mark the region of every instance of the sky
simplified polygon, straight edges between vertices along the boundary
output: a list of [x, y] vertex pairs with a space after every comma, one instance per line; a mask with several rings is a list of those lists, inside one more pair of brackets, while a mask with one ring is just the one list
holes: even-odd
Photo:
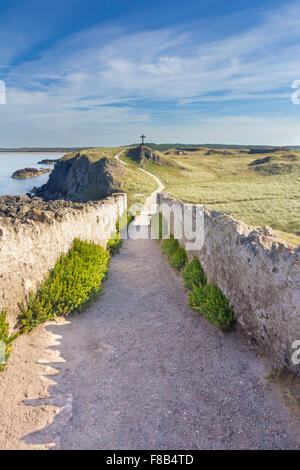
[[[278, 145], [300, 145], [300, 103], [300, 50], [300, 1], [216, 0], [51, 0], [0, 0], [0, 147], [114, 146], [137, 142], [142, 131], [146, 136], [146, 141], [200, 144], [208, 143]], [[1, 99], [5, 83], [6, 105]]]

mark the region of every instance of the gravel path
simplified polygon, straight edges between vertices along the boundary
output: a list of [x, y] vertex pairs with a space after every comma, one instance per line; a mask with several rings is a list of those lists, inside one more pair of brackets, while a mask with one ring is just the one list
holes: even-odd
[[[73, 318], [69, 324], [46, 326], [49, 331], [62, 337], [58, 349], [65, 362], [52, 365], [59, 370], [55, 384], [50, 387], [51, 397], [50, 403], [63, 406], [63, 411], [50, 425], [24, 438], [26, 443], [40, 446], [51, 442], [61, 449], [290, 449], [297, 448], [295, 430], [289, 424], [295, 420], [264, 378], [266, 373], [262, 361], [232, 334], [226, 336], [188, 308], [181, 277], [172, 270], [168, 262], [163, 256], [158, 242], [153, 240], [127, 240], [120, 254], [111, 261], [110, 276], [106, 284], [106, 294], [87, 311]], [[40, 400], [28, 404], [41, 404]]]

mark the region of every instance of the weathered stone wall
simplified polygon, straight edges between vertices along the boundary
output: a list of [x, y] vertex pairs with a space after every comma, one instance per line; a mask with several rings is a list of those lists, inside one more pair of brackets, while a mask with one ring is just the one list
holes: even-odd
[[[246, 335], [271, 361], [273, 365], [282, 368], [286, 367], [300, 375], [300, 366], [292, 364], [292, 343], [300, 338], [300, 246], [296, 249], [283, 241], [268, 227], [254, 229], [226, 214], [204, 208], [204, 245], [199, 251], [189, 252], [189, 256], [197, 256], [207, 275], [209, 280], [216, 283], [229, 299], [234, 309], [239, 331]], [[170, 197], [166, 194], [158, 194], [157, 201], [159, 205], [166, 204], [170, 206], [174, 204], [182, 208], [183, 203]], [[185, 248], [187, 240], [183, 238], [180, 242]], [[171, 231], [174, 231], [173, 217], [171, 217]]]
[[8, 309], [8, 318], [13, 326], [19, 312], [18, 304], [30, 290], [35, 290], [45, 275], [55, 264], [60, 255], [67, 252], [71, 247], [74, 237], [89, 241], [93, 241], [105, 246], [111, 234], [115, 232], [116, 222], [119, 214], [123, 213], [126, 207], [126, 194], [118, 194], [101, 201], [93, 202], [55, 209], [52, 204], [49, 210], [42, 211], [37, 209], [30, 210], [24, 218], [12, 217], [0, 217], [0, 308], [4, 307]]

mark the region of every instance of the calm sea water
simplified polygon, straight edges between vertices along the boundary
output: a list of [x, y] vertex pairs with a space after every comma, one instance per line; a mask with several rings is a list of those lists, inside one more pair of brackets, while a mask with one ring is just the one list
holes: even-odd
[[31, 191], [34, 186], [41, 186], [47, 182], [50, 172], [33, 178], [29, 178], [18, 180], [11, 177], [14, 171], [27, 167], [44, 168], [53, 168], [54, 165], [39, 165], [38, 162], [44, 159], [53, 159], [60, 158], [63, 154], [39, 153], [0, 153], [0, 196], [5, 195], [21, 195]]

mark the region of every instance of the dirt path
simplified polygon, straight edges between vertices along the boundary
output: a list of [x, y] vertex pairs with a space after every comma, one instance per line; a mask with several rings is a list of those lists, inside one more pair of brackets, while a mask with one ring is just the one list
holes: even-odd
[[[1, 389], [6, 401], [0, 400], [2, 426], [0, 430], [0, 448], [48, 448], [53, 446], [59, 449], [297, 449], [296, 431], [293, 424], [295, 418], [283, 404], [275, 391], [264, 378], [267, 372], [262, 361], [244, 344], [239, 341], [234, 333], [226, 336], [188, 308], [181, 277], [172, 269], [162, 253], [158, 242], [154, 240], [126, 240], [120, 254], [112, 259], [109, 278], [106, 284], [106, 294], [87, 311], [71, 318], [70, 322], [51, 323], [37, 329], [34, 333], [19, 338], [8, 368], [1, 377]], [[53, 382], [49, 387], [42, 374]]]
[[[234, 448], [287, 449], [296, 448], [296, 438], [291, 424], [294, 419], [264, 378], [266, 373], [262, 362], [236, 338], [235, 333], [225, 336], [188, 308], [181, 278], [171, 268], [162, 254], [158, 242], [151, 240], [127, 240], [120, 254], [113, 258], [105, 295], [86, 312], [73, 318], [69, 324], [47, 326], [47, 330], [61, 337], [60, 345], [56, 348], [65, 361], [54, 365], [59, 371], [55, 384], [50, 387], [51, 403], [60, 403], [65, 405], [62, 415], [41, 431], [24, 437], [27, 444], [42, 445], [53, 441], [61, 449], [226, 449]], [[40, 404], [30, 400], [27, 404]]]

